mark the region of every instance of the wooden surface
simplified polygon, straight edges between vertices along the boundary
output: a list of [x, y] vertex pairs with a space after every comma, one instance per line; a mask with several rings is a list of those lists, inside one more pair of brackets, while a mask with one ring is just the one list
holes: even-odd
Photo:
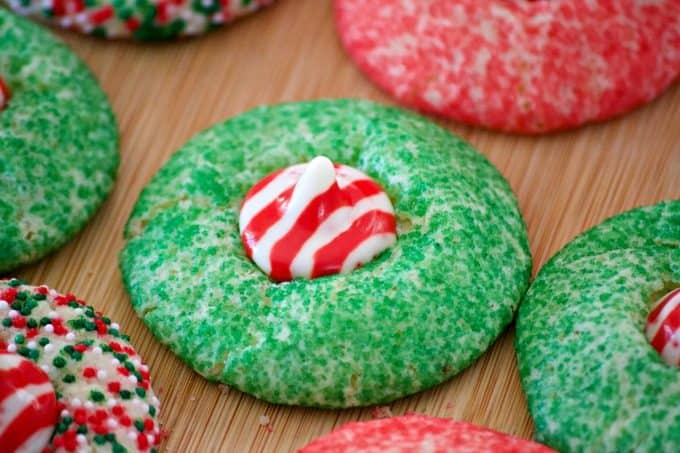
[[[339, 411], [328, 411], [272, 406], [233, 390], [223, 390], [199, 377], [159, 344], [136, 317], [125, 294], [117, 266], [117, 255], [123, 244], [122, 229], [140, 190], [172, 152], [198, 131], [260, 104], [320, 98], [359, 97], [391, 102], [359, 73], [340, 47], [334, 31], [330, 0], [280, 0], [276, 5], [241, 22], [198, 39], [165, 44], [111, 43], [67, 33], [59, 33], [95, 72], [111, 100], [120, 123], [122, 161], [115, 190], [91, 223], [75, 240], [48, 259], [16, 273], [34, 284], [44, 283], [64, 291], [72, 291], [120, 322], [151, 367], [154, 386], [162, 398], [161, 417], [169, 434], [163, 450], [175, 452], [260, 451], [291, 451], [347, 421], [372, 418], [371, 408]], [[636, 206], [680, 196], [680, 84], [676, 84], [656, 101], [623, 117], [570, 132], [538, 137], [505, 135], [453, 124], [447, 125], [487, 155], [512, 184], [528, 226], [535, 271], [575, 234], [611, 215]], [[510, 328], [477, 363], [451, 381], [389, 405], [393, 414], [415, 411], [477, 423], [523, 437], [532, 436], [532, 425], [518, 380]], [[260, 426], [260, 416], [268, 416], [271, 426]]]

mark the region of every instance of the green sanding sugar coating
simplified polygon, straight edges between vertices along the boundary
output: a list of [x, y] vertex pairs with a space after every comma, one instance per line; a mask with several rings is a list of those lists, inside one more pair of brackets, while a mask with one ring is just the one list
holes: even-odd
[[633, 451], [676, 452], [680, 444], [680, 369], [665, 364], [645, 338], [644, 329], [650, 307], [659, 297], [680, 284], [680, 201], [671, 201], [630, 211], [612, 218], [576, 238], [546, 264], [531, 286], [519, 311], [516, 342], [521, 379], [536, 426], [536, 439], [562, 451]]
[[[464, 369], [485, 351], [509, 322], [528, 284], [531, 262], [525, 227], [514, 197], [506, 181], [484, 157], [454, 135], [417, 115], [363, 101], [339, 100], [300, 103], [258, 108], [200, 133], [171, 158], [142, 193], [126, 228], [127, 244], [120, 257], [121, 270], [134, 307], [156, 336], [200, 374], [271, 402], [326, 407], [344, 407], [387, 402], [438, 384]], [[238, 232], [239, 206], [250, 187], [272, 171], [308, 161], [319, 154], [361, 170], [381, 184], [395, 206], [399, 234], [397, 244], [358, 270], [347, 274], [275, 284], [246, 257]]]
[[107, 100], [89, 70], [68, 48], [39, 27], [0, 8], [0, 73], [11, 93], [9, 104], [0, 113], [0, 228], [0, 272], [36, 260], [62, 245], [82, 228], [112, 187], [118, 163], [118, 139], [116, 122]]

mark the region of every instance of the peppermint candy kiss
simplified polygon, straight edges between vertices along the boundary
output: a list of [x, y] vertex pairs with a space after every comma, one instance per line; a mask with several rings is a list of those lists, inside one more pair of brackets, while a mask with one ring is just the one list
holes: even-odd
[[8, 88], [1, 76], [0, 79], [0, 111], [2, 111], [6, 106], [8, 102], [10, 97], [10, 93]]
[[680, 287], [663, 296], [655, 305], [648, 316], [646, 328], [646, 335], [651, 344], [659, 353], [664, 361], [670, 365], [680, 366]]
[[42, 451], [47, 445], [57, 422], [57, 403], [54, 389], [46, 374], [32, 362], [17, 354], [12, 353], [0, 352], [0, 451], [7, 452], [21, 451], [27, 453], [37, 453]]
[[380, 186], [365, 174], [351, 167], [333, 164], [327, 157], [319, 156], [308, 163], [296, 165], [272, 173], [254, 186], [247, 194], [240, 212], [239, 225], [241, 236], [247, 255], [266, 273], [277, 281], [286, 281], [297, 277], [312, 278], [338, 273], [346, 273], [369, 261], [396, 242], [396, 222], [391, 202]]

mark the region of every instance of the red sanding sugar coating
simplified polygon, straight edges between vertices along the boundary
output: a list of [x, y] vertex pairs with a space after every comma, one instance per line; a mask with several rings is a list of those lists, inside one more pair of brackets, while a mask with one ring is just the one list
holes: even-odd
[[514, 132], [537, 133], [568, 128], [622, 114], [656, 97], [675, 80], [680, 72], [680, 0], [506, 0], [335, 0], [336, 21], [342, 42], [359, 67], [384, 90], [408, 106], [466, 123]]
[[452, 452], [461, 453], [470, 452], [481, 453], [485, 452], [502, 453], [520, 452], [527, 453], [549, 453], [554, 451], [545, 446], [467, 423], [457, 422], [453, 420], [422, 415], [406, 415], [402, 416], [363, 422], [356, 422], [347, 424], [327, 435], [314, 441], [301, 449], [298, 453], [337, 453], [420, 452]]

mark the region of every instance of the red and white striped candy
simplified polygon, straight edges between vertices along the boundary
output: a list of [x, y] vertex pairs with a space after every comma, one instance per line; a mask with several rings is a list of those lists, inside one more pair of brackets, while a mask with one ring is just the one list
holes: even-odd
[[648, 316], [646, 328], [646, 335], [651, 344], [659, 353], [664, 361], [670, 365], [680, 366], [680, 288], [677, 288], [664, 296], [656, 303]]
[[305, 164], [296, 165], [272, 173], [256, 184], [247, 194], [241, 209], [239, 223], [242, 240], [247, 254], [263, 271], [277, 281], [286, 281], [297, 277], [312, 278], [338, 273], [346, 273], [369, 261], [396, 241], [396, 222], [391, 202], [380, 186], [361, 171], [342, 165], [334, 165], [328, 158], [320, 156]]
[[12, 353], [0, 352], [0, 452], [21, 452], [26, 453], [41, 452], [47, 445], [57, 422], [57, 403], [54, 389], [46, 374], [32, 362], [17, 354]]
[[0, 111], [2, 111], [5, 107], [10, 97], [10, 93], [8, 88], [3, 79], [0, 76]]

